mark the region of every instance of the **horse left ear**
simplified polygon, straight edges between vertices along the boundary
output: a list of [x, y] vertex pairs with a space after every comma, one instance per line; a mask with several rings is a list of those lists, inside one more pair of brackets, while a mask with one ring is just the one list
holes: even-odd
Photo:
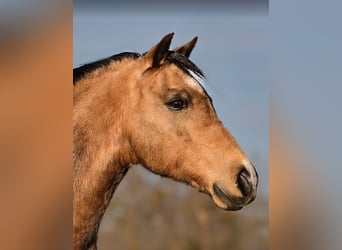
[[162, 62], [169, 54], [169, 49], [174, 33], [170, 33], [163, 37], [159, 43], [155, 45], [148, 51], [146, 53], [143, 58], [147, 58], [147, 59], [152, 61], [152, 67], [154, 67], [159, 66]]
[[189, 57], [194, 47], [195, 46], [198, 39], [197, 35], [196, 37], [195, 37], [189, 42], [185, 44], [174, 49], [174, 51], [182, 54], [187, 57]]

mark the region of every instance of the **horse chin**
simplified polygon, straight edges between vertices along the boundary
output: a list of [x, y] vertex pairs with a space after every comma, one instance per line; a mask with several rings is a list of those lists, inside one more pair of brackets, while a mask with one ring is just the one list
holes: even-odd
[[235, 211], [240, 210], [243, 206], [239, 205], [241, 204], [235, 204], [237, 203], [233, 201], [235, 200], [231, 198], [230, 195], [226, 194], [218, 185], [214, 184], [213, 187], [213, 193], [211, 196], [212, 199], [214, 203], [218, 208], [228, 211]]

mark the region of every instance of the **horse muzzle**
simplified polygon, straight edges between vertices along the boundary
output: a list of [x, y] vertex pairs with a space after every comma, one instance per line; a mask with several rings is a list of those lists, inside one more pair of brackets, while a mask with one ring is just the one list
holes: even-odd
[[221, 182], [215, 182], [212, 187], [213, 192], [212, 197], [215, 204], [220, 208], [227, 210], [234, 211], [238, 210], [254, 201], [256, 197], [258, 182], [258, 175], [253, 166], [249, 168], [243, 167], [242, 166], [240, 171], [237, 176], [235, 185], [239, 190], [240, 195], [233, 195], [226, 186], [221, 184]]

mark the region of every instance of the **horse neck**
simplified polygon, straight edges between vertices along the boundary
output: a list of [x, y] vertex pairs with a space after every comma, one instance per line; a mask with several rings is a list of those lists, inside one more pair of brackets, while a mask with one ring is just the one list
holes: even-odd
[[75, 86], [74, 93], [74, 112], [73, 116], [74, 148], [74, 197], [73, 201], [74, 211], [74, 249], [96, 249], [96, 244], [97, 234], [100, 222], [116, 188], [127, 172], [129, 165], [135, 163], [134, 155], [130, 151], [130, 144], [125, 132], [125, 110], [124, 106], [125, 98], [123, 94], [129, 92], [129, 79], [126, 75], [126, 73], [123, 69], [121, 72], [102, 72], [103, 74], [98, 77], [92, 77], [81, 82], [83, 85]]
[[118, 163], [122, 165], [130, 161], [131, 155], [126, 155], [123, 158], [122, 152], [129, 152], [129, 142], [126, 137], [125, 125], [127, 124], [127, 100], [131, 90], [134, 86], [134, 71], [135, 65], [134, 60], [126, 61], [129, 59], [112, 63], [107, 67], [96, 70], [87, 77], [74, 86], [74, 104], [73, 111], [74, 169], [77, 170], [82, 166], [96, 162], [96, 164], [102, 164], [107, 163], [113, 159], [121, 159], [120, 163], [118, 161], [111, 162], [111, 165]]

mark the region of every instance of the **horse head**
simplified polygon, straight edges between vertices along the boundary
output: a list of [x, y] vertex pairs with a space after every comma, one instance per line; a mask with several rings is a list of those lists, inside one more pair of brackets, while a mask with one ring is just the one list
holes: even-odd
[[200, 191], [209, 194], [217, 207], [227, 210], [237, 210], [253, 201], [256, 196], [258, 180], [257, 172], [234, 138], [219, 119], [215, 110], [211, 99], [202, 83], [206, 81], [202, 71], [188, 59], [196, 43], [197, 37], [184, 45], [172, 50], [168, 50], [174, 33], [170, 33], [137, 60], [142, 70], [135, 74], [135, 80], [130, 89], [130, 98], [127, 98], [127, 116], [125, 121], [126, 133], [137, 163], [141, 164], [151, 171], [161, 176], [168, 177], [188, 184]]

